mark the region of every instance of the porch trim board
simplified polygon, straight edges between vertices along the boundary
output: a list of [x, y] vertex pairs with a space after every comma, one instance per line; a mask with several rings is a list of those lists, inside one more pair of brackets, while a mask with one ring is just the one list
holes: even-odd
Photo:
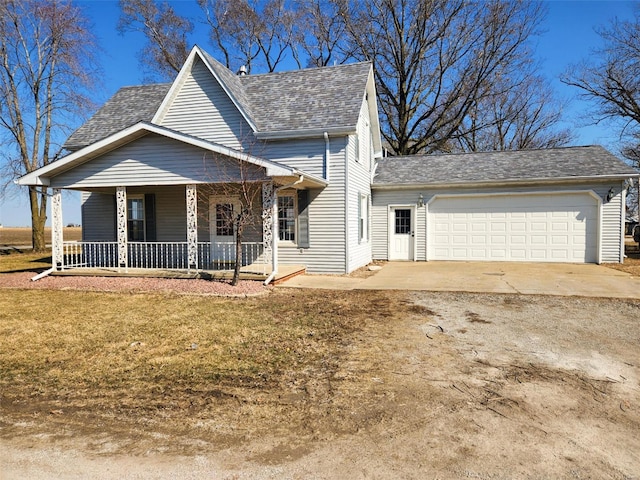
[[126, 187], [118, 186], [116, 189], [116, 213], [117, 233], [118, 255], [118, 268], [122, 268], [127, 269], [128, 265], [127, 261], [128, 257], [127, 246], [127, 202]]
[[51, 224], [52, 232], [52, 265], [55, 270], [61, 268], [63, 260], [63, 229], [62, 206], [61, 189], [54, 188], [53, 191], [51, 204], [52, 220]]
[[194, 269], [198, 270], [198, 236], [197, 213], [197, 192], [196, 185], [191, 184], [186, 186], [186, 200], [187, 222], [187, 238], [188, 266], [189, 270]]

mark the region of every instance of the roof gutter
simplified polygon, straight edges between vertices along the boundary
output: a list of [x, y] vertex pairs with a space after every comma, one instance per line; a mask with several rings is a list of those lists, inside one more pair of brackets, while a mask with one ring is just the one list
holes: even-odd
[[[273, 230], [272, 243], [273, 241], [272, 250], [272, 272], [263, 283], [266, 287], [278, 273], [277, 267], [278, 263], [278, 250], [277, 246], [278, 242], [278, 231], [277, 208], [277, 200], [272, 202], [272, 209], [275, 210], [275, 218], [273, 218], [272, 226]], [[279, 191], [296, 186], [304, 181], [304, 175], [300, 174], [298, 179], [292, 183], [278, 187], [273, 190], [273, 200], [277, 199], [277, 195]]]
[[336, 136], [344, 136], [356, 133], [356, 126], [345, 126], [343, 127], [336, 127], [317, 129], [295, 130], [287, 130], [268, 132], [255, 132], [254, 135], [257, 139], [272, 140], [298, 138], [323, 138], [325, 134]]
[[379, 190], [429, 188], [439, 189], [443, 188], [460, 187], [470, 187], [506, 186], [515, 185], [524, 186], [529, 185], [533, 186], [538, 185], [543, 185], [569, 183], [583, 183], [593, 181], [625, 180], [631, 178], [636, 178], [640, 177], [640, 173], [634, 174], [623, 174], [592, 176], [579, 176], [569, 177], [547, 178], [516, 179], [469, 182], [451, 182], [429, 183], [389, 183], [379, 184], [373, 183], [371, 188]]

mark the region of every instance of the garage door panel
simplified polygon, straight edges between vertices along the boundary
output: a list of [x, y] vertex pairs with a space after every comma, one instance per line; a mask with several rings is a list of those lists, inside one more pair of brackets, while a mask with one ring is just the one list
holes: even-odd
[[580, 193], [551, 195], [517, 194], [491, 197], [467, 196], [436, 198], [429, 206], [427, 250], [429, 259], [446, 260], [556, 261], [571, 262], [597, 262], [598, 203], [591, 195]]

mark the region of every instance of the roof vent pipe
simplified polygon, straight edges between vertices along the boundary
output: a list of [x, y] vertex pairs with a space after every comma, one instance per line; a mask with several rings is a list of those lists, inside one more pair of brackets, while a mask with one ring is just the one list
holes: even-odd
[[247, 67], [244, 65], [242, 65], [239, 69], [237, 73], [238, 76], [246, 76], [247, 74]]

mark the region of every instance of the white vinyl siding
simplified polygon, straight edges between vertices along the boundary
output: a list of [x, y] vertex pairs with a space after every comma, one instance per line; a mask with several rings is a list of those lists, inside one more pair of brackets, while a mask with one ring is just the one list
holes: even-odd
[[239, 176], [236, 163], [226, 158], [187, 144], [155, 134], [149, 134], [141, 138], [59, 175], [52, 179], [52, 186], [60, 188], [75, 188], [82, 189], [112, 186], [172, 185], [198, 183], [207, 183], [215, 181], [231, 181]]
[[250, 145], [255, 141], [251, 127], [246, 122], [232, 101], [208, 69], [200, 59], [196, 59], [194, 66], [177, 93], [172, 103], [162, 119], [160, 125], [204, 139], [237, 149]]
[[[300, 139], [289, 141], [275, 141], [255, 146], [251, 153], [257, 156], [292, 167], [319, 178], [323, 178], [323, 170], [325, 150], [325, 142], [323, 138], [312, 138], [308, 139]], [[331, 144], [335, 141], [341, 144], [345, 141], [341, 138], [330, 138]], [[339, 161], [334, 158], [332, 153], [332, 161]]]
[[82, 231], [82, 237], [83, 241], [116, 241], [115, 218], [115, 201], [114, 194], [93, 193], [89, 192], [82, 192], [81, 201]]
[[[281, 244], [278, 250], [279, 263], [283, 265], [306, 265], [308, 273], [345, 273], [345, 193], [344, 188], [346, 149], [346, 137], [336, 137], [330, 139], [330, 162], [331, 180], [326, 188], [310, 190], [308, 211], [309, 221], [309, 248], [301, 248], [292, 244]], [[302, 162], [309, 162], [309, 167], [314, 168], [310, 173], [315, 172], [321, 176], [325, 147], [324, 139], [313, 139], [290, 142], [292, 161], [286, 164], [300, 168]], [[283, 142], [275, 142], [273, 148], [268, 147], [264, 150], [268, 159], [277, 160], [280, 154], [284, 160], [287, 155], [287, 145]], [[305, 155], [302, 148], [305, 144], [308, 148]], [[356, 220], [355, 215], [352, 220]]]
[[[348, 237], [349, 241], [347, 265], [347, 273], [351, 272], [370, 263], [372, 259], [371, 241], [360, 238], [360, 221], [361, 197], [371, 197], [371, 163], [370, 159], [371, 151], [369, 147], [371, 140], [371, 134], [368, 115], [368, 103], [363, 100], [362, 107], [357, 127], [358, 136], [349, 136], [348, 153], [349, 160], [347, 190], [347, 204], [349, 224], [348, 229]], [[356, 151], [359, 147], [360, 159], [356, 162]]]

